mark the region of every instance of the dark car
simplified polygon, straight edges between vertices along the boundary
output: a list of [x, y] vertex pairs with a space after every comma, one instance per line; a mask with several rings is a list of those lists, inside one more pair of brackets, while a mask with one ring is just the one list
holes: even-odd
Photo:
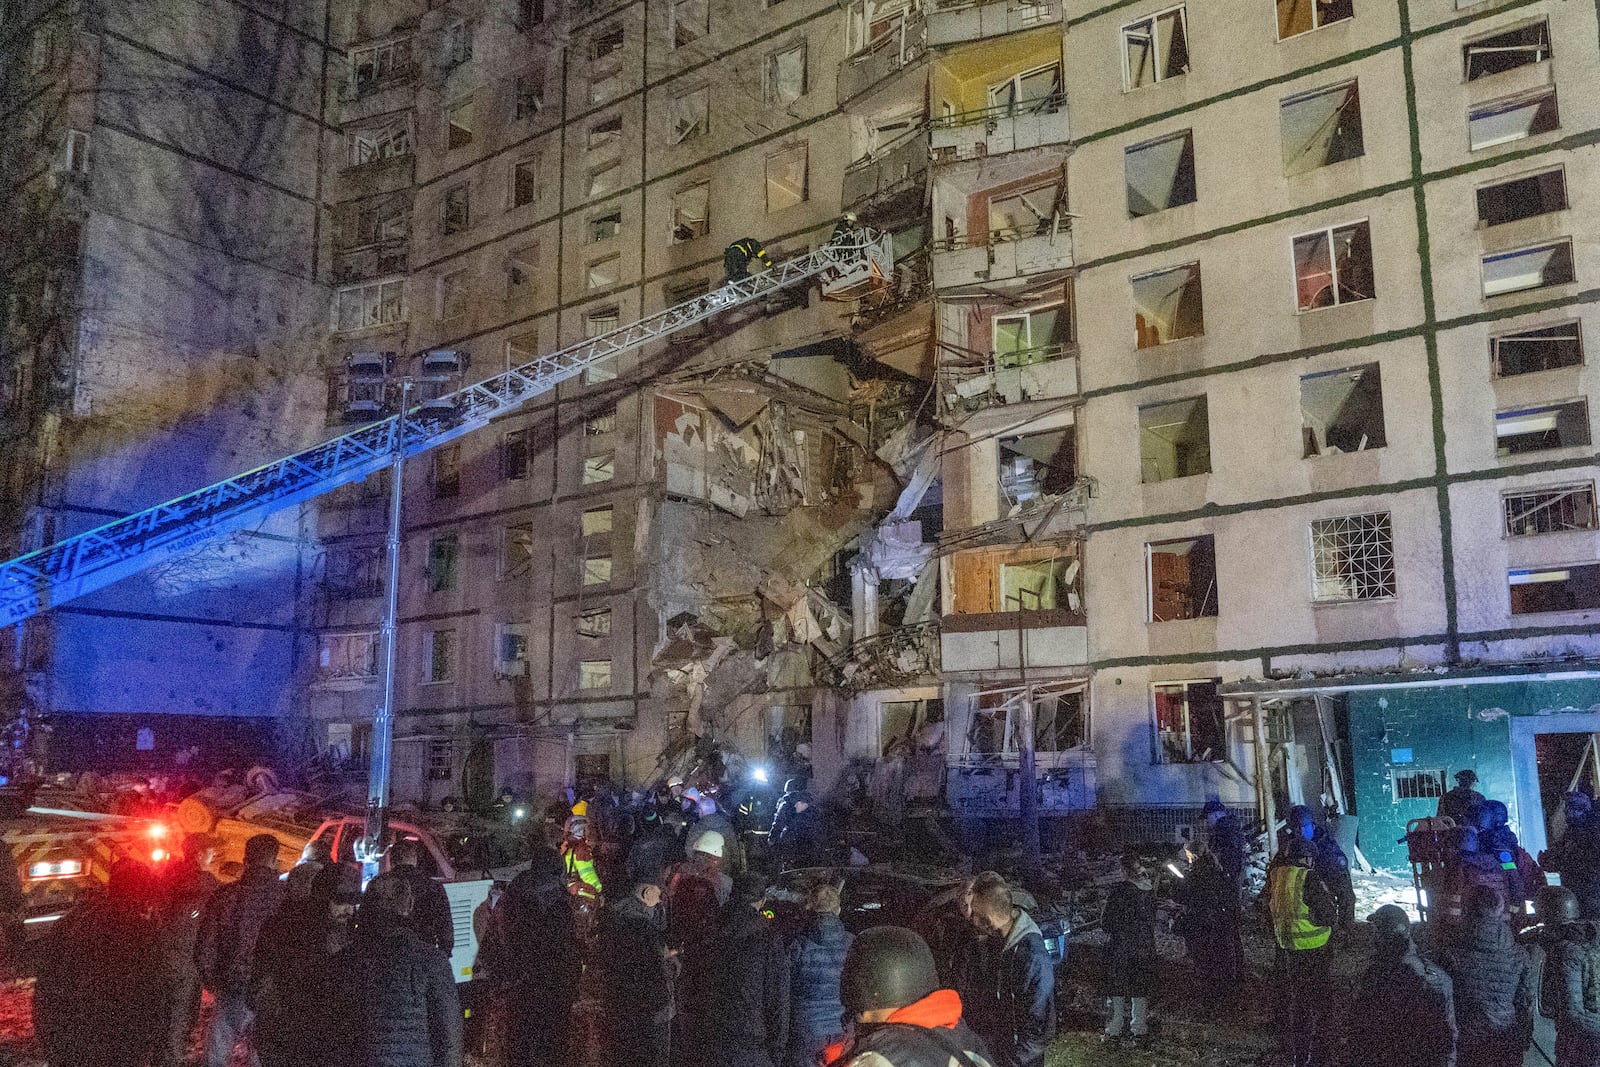
[[[853, 933], [878, 925], [899, 925], [926, 933], [931, 912], [959, 890], [964, 878], [957, 872], [944, 868], [906, 864], [874, 864], [865, 866], [804, 868], [785, 872], [770, 886], [766, 900], [778, 924], [787, 928], [798, 922], [804, 889], [825, 879], [841, 886], [841, 921]], [[1042, 930], [1047, 950], [1059, 966], [1065, 962], [1070, 927], [1066, 914], [1042, 905], [1024, 889], [1013, 889], [1014, 901], [1027, 909]]]

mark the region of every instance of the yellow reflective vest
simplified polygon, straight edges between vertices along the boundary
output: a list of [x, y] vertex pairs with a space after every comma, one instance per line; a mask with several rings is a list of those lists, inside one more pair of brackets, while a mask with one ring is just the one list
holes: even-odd
[[1277, 944], [1283, 949], [1297, 951], [1322, 948], [1328, 943], [1332, 927], [1319, 925], [1312, 920], [1310, 910], [1305, 898], [1305, 887], [1310, 871], [1307, 867], [1291, 863], [1277, 864], [1269, 871], [1268, 882], [1269, 907]]

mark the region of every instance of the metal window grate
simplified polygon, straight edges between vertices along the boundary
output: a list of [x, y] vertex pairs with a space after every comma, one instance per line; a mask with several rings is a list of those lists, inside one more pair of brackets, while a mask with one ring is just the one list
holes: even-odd
[[1506, 536], [1522, 536], [1572, 530], [1591, 530], [1596, 528], [1596, 515], [1593, 483], [1580, 483], [1517, 493], [1508, 493], [1503, 498]]
[[1393, 773], [1393, 796], [1395, 800], [1420, 799], [1436, 799], [1445, 795], [1445, 773], [1442, 769], [1401, 773]]
[[1379, 599], [1394, 596], [1396, 589], [1392, 533], [1389, 512], [1318, 520], [1311, 524], [1313, 567], [1313, 599], [1319, 601]]

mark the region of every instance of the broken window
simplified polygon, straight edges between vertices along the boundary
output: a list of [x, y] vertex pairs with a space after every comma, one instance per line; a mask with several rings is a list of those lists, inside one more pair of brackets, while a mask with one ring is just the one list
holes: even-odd
[[1482, 225], [1493, 226], [1566, 209], [1568, 205], [1564, 169], [1559, 168], [1477, 189], [1478, 218]]
[[1019, 72], [1005, 81], [988, 88], [989, 107], [1005, 114], [1052, 112], [1061, 103], [1061, 67], [1057, 62]]
[[533, 245], [512, 253], [507, 265], [507, 299], [514, 301], [525, 301], [533, 296], [538, 269], [538, 245]]
[[1495, 377], [1508, 377], [1548, 370], [1582, 365], [1584, 358], [1579, 322], [1574, 321], [1553, 326], [1524, 330], [1491, 338], [1491, 354]]
[[445, 322], [461, 319], [466, 315], [469, 291], [467, 270], [463, 269], [440, 276], [438, 286], [438, 314], [440, 319]]
[[671, 139], [674, 144], [682, 143], [705, 135], [709, 128], [709, 87], [703, 86], [675, 97], [671, 105]]
[[423, 665], [423, 681], [427, 683], [447, 682], [453, 680], [455, 668], [455, 645], [456, 633], [454, 629], [439, 629], [424, 633]]
[[[429, 742], [428, 753], [428, 780], [433, 781], [447, 781], [451, 779], [453, 771], [453, 742], [449, 739], [436, 739]], [[429, 681], [447, 680], [430, 676]]]
[[1152, 686], [1155, 709], [1157, 741], [1157, 762], [1162, 763], [1182, 763], [1220, 761], [1226, 757], [1224, 703], [1218, 692], [1220, 679], [1156, 684]]
[[359, 206], [356, 210], [343, 212], [340, 217], [339, 246], [347, 251], [407, 236], [409, 224], [407, 205], [402, 198], [389, 198]]
[[412, 151], [410, 122], [408, 118], [380, 126], [351, 131], [347, 139], [350, 166], [356, 166], [407, 155]]
[[578, 635], [584, 637], [597, 638], [609, 636], [612, 632], [612, 613], [610, 608], [598, 608], [580, 612], [575, 618], [575, 628]]
[[429, 541], [427, 571], [430, 592], [442, 592], [455, 590], [457, 584], [459, 555], [459, 538], [454, 534], [435, 536]]
[[518, 122], [535, 116], [542, 110], [544, 103], [544, 87], [545, 77], [542, 69], [516, 76], [514, 84], [514, 119]]
[[1012, 368], [1042, 363], [1057, 358], [1074, 340], [1071, 310], [1065, 303], [1014, 314], [996, 315], [992, 321], [994, 359], [999, 368]]
[[581, 521], [581, 534], [585, 537], [612, 533], [614, 508], [608, 505], [603, 507], [585, 510], [582, 514]]
[[1001, 562], [998, 567], [998, 603], [995, 610], [1001, 613], [1062, 610], [1078, 612], [1081, 605], [1075, 585], [1080, 567], [1078, 560], [1070, 556], [1052, 556], [1040, 559]]
[[877, 51], [900, 39], [910, 5], [906, 0], [853, 0], [846, 9], [846, 53], [852, 56], [867, 50]]
[[582, 660], [579, 664], [579, 690], [609, 689], [612, 683], [612, 664], [610, 660]]
[[441, 203], [441, 230], [446, 235], [462, 232], [470, 226], [470, 189], [468, 184], [462, 183], [445, 189]]
[[496, 625], [495, 644], [495, 673], [500, 676], [519, 677], [527, 674], [530, 644], [530, 626], [525, 623], [501, 623]]
[[1354, 18], [1353, 0], [1276, 0], [1279, 40], [1286, 39], [1336, 22]]
[[1181, 5], [1147, 17], [1122, 27], [1125, 90], [1132, 90], [1185, 74], [1189, 68], [1186, 8]]
[[1571, 240], [1562, 240], [1517, 250], [1487, 255], [1482, 258], [1482, 273], [1483, 293], [1486, 298], [1536, 289], [1576, 281]]
[[352, 50], [349, 57], [356, 96], [365, 95], [410, 72], [410, 41], [405, 39]]
[[606, 74], [595, 74], [591, 76], [589, 88], [589, 103], [594, 104], [599, 104], [611, 99], [619, 93], [622, 84], [619, 71]]
[[1127, 206], [1130, 217], [1140, 217], [1193, 202], [1197, 199], [1192, 131], [1184, 131], [1125, 149], [1125, 163]]
[[1085, 714], [1086, 691], [1079, 690], [1075, 692], [1038, 694], [1035, 700], [1035, 751], [1042, 753], [1066, 752], [1087, 742], [1087, 718]]
[[688, 241], [706, 235], [709, 231], [709, 182], [702, 182], [677, 191], [673, 194], [670, 237], [673, 243]]
[[529, 158], [513, 162], [511, 170], [511, 206], [515, 208], [534, 203], [538, 196], [538, 170], [539, 162], [537, 158]]
[[430, 479], [433, 499], [444, 499], [458, 496], [460, 488], [460, 445], [452, 444], [437, 448], [431, 456]]
[[999, 483], [1010, 502], [1016, 503], [1034, 500], [1043, 495], [1056, 495], [1069, 491], [1077, 480], [1076, 457], [1076, 440], [1073, 427], [1060, 430], [998, 438]]
[[502, 579], [525, 578], [531, 577], [533, 570], [535, 541], [532, 523], [503, 526], [499, 575]]
[[615, 356], [609, 356], [589, 364], [585, 369], [583, 375], [583, 383], [591, 385], [614, 380], [617, 376], [616, 368], [617, 364]]
[[1369, 224], [1365, 220], [1295, 237], [1292, 242], [1298, 309], [1302, 311], [1329, 307], [1371, 299], [1375, 296]]
[[1184, 338], [1204, 335], [1204, 328], [1200, 264], [1191, 263], [1183, 266], [1159, 270], [1131, 278], [1135, 308], [1136, 346], [1141, 349], [1153, 347]]
[[593, 339], [616, 329], [620, 323], [620, 310], [615, 307], [599, 308], [587, 314], [584, 321], [585, 339]]
[[451, 23], [444, 30], [441, 52], [441, 64], [446, 67], [454, 67], [472, 59], [472, 28], [470, 23], [463, 20]]
[[799, 745], [810, 745], [813, 740], [813, 717], [811, 704], [776, 706], [768, 708], [766, 733], [769, 755], [792, 751]]
[[1300, 94], [1284, 99], [1280, 105], [1280, 122], [1283, 171], [1287, 177], [1365, 155], [1358, 83], [1353, 81]]
[[1497, 456], [1502, 457], [1552, 449], [1590, 444], [1589, 421], [1586, 400], [1574, 400], [1540, 407], [1497, 412], [1495, 418]]
[[380, 634], [373, 632], [357, 633], [324, 634], [320, 642], [318, 674], [322, 679], [345, 678], [373, 678], [379, 675]]
[[612, 454], [607, 453], [584, 458], [582, 474], [582, 484], [587, 485], [602, 483], [612, 480], [614, 476], [614, 458]]
[[1524, 536], [1576, 530], [1595, 530], [1597, 526], [1594, 482], [1584, 482], [1502, 493], [1506, 536]]
[[525, 32], [543, 21], [545, 16], [545, 0], [518, 0], [516, 26], [519, 31]]
[[403, 280], [374, 281], [362, 285], [340, 288], [338, 296], [337, 329], [341, 331], [355, 330], [398, 322], [405, 318]]
[[1053, 180], [1034, 189], [994, 198], [989, 201], [989, 237], [991, 241], [1007, 241], [1051, 232], [1061, 205], [1060, 180]]
[[447, 111], [447, 149], [452, 150], [468, 146], [472, 143], [474, 136], [474, 127], [473, 102], [471, 96], [450, 102]]
[[1549, 27], [1546, 19], [1540, 19], [1514, 28], [1466, 42], [1461, 48], [1465, 78], [1469, 81], [1548, 60], [1552, 55]]
[[589, 54], [590, 62], [596, 64], [613, 57], [619, 58], [624, 45], [625, 34], [623, 25], [617, 24], [598, 31], [590, 41]]
[[808, 176], [808, 145], [800, 144], [766, 157], [765, 166], [766, 194], [766, 209], [769, 214], [804, 203], [809, 197]]
[[1301, 377], [1301, 406], [1304, 458], [1323, 455], [1363, 451], [1386, 446], [1380, 371], [1377, 363]]
[[581, 579], [584, 586], [608, 583], [612, 579], [613, 562], [611, 557], [607, 556], [586, 558], [582, 560]]
[[1207, 397], [1201, 396], [1139, 407], [1141, 481], [1145, 484], [1208, 473], [1211, 469]]
[[1553, 86], [1507, 99], [1481, 105], [1469, 111], [1469, 144], [1473, 151], [1556, 130], [1560, 124], [1556, 94]]
[[1395, 563], [1390, 514], [1385, 512], [1312, 521], [1310, 526], [1312, 557], [1313, 600], [1320, 602], [1348, 601], [1390, 598], [1396, 595]]
[[528, 476], [530, 455], [531, 431], [525, 428], [508, 431], [502, 435], [501, 456], [503, 477], [508, 480], [522, 480]]
[[590, 168], [587, 183], [589, 198], [595, 198], [604, 196], [617, 189], [621, 173], [618, 161], [613, 160]]
[[1149, 622], [1160, 622], [1186, 620], [1217, 616], [1219, 600], [1217, 585], [1214, 537], [1208, 535], [1195, 538], [1168, 540], [1146, 543]]
[[584, 427], [586, 436], [600, 436], [614, 432], [616, 423], [616, 410], [613, 408], [607, 411], [596, 414], [585, 419]]
[[620, 149], [622, 134], [622, 118], [619, 114], [594, 124], [589, 128], [587, 136], [587, 148], [590, 153], [613, 153]]
[[944, 722], [944, 700], [937, 698], [923, 700], [899, 701], [884, 701], [879, 706], [879, 728], [880, 756], [889, 756], [894, 749], [915, 747], [917, 735], [927, 725]]
[[1508, 575], [1511, 615], [1518, 615], [1551, 612], [1590, 610], [1600, 608], [1600, 562], [1545, 569], [1511, 570]]
[[709, 34], [709, 0], [671, 0], [672, 41], [674, 49], [684, 47]]
[[611, 287], [618, 283], [620, 268], [620, 255], [611, 255], [589, 263], [587, 270], [587, 288], [592, 290]]
[[599, 242], [619, 236], [622, 223], [622, 215], [620, 209], [592, 216], [589, 221], [590, 242]]
[[765, 66], [764, 87], [765, 103], [770, 106], [786, 106], [795, 102], [807, 92], [807, 44], [802, 42], [767, 54]]

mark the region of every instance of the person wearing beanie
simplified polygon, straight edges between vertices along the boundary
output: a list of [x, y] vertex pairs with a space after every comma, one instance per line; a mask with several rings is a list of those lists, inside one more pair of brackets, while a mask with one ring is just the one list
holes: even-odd
[[285, 888], [278, 876], [279, 841], [271, 834], [258, 834], [246, 840], [243, 869], [238, 880], [217, 890], [202, 915], [196, 950], [197, 963], [204, 988], [217, 999], [206, 1047], [206, 1067], [227, 1067], [235, 1047], [255, 1016], [250, 1004], [256, 948], [262, 927], [277, 911], [285, 896]]
[[1367, 919], [1373, 930], [1373, 952], [1369, 965], [1357, 981], [1345, 1031], [1347, 1040], [1345, 1062], [1348, 1067], [1457, 1067], [1457, 1028], [1451, 978], [1440, 968], [1420, 957], [1413, 941], [1407, 912], [1395, 905], [1383, 905]]

